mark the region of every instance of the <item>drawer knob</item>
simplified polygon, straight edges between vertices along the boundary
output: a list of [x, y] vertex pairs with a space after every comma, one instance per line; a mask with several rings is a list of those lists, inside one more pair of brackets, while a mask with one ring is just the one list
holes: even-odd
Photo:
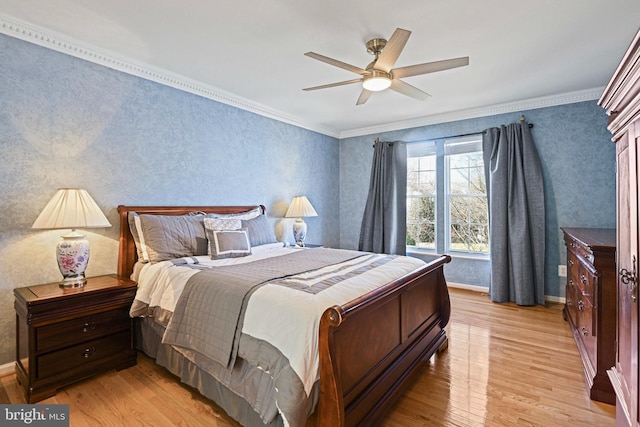
[[583, 275], [585, 274], [581, 275], [580, 279], [583, 284], [586, 284], [587, 283], [587, 279], [585, 275]]
[[578, 309], [581, 311], [583, 311], [585, 307], [584, 306], [584, 302], [581, 300], [579, 300], [577, 304], [578, 305]]
[[569, 268], [570, 267], [574, 266], [572, 265], [574, 264], [572, 260], [571, 259], [569, 260], [568, 261]]
[[88, 358], [92, 356], [96, 353], [96, 348], [97, 347], [93, 346], [90, 348], [86, 348], [83, 353], [83, 357], [86, 358]]
[[85, 333], [89, 331], [90, 330], [94, 330], [96, 329], [96, 325], [95, 322], [90, 322], [92, 323], [85, 323], [83, 329], [83, 333]]

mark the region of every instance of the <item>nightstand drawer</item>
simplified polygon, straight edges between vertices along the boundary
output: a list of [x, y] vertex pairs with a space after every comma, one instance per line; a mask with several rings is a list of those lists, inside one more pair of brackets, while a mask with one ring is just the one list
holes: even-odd
[[43, 355], [37, 358], [37, 378], [40, 379], [62, 374], [75, 370], [89, 364], [98, 364], [101, 360], [106, 359], [110, 356], [115, 356], [131, 348], [131, 332], [127, 330], [117, 334], [95, 340]]
[[59, 348], [104, 336], [120, 330], [125, 330], [131, 328], [131, 321], [129, 317], [129, 309], [126, 307], [119, 309], [82, 317], [37, 328], [36, 333], [36, 351], [40, 352]]

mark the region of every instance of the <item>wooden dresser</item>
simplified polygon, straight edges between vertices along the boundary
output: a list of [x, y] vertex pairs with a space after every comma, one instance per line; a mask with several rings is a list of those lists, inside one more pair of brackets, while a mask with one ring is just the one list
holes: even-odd
[[616, 394], [616, 426], [640, 426], [639, 369], [640, 361], [638, 351], [638, 343], [640, 332], [640, 318], [638, 314], [638, 268], [640, 243], [639, 236], [638, 194], [639, 190], [638, 176], [640, 140], [640, 30], [635, 36], [599, 101], [599, 105], [605, 108], [609, 117], [608, 129], [613, 135], [612, 139], [616, 146], [617, 210], [617, 261], [618, 275], [617, 280], [618, 294], [617, 317], [617, 347], [615, 363], [608, 372]]
[[56, 395], [57, 389], [67, 385], [113, 368], [122, 369], [136, 364], [137, 353], [134, 347], [132, 321], [128, 313], [137, 288], [136, 282], [117, 278], [114, 274], [89, 278], [83, 288], [60, 288], [58, 282], [14, 289], [17, 322], [16, 371], [18, 380], [24, 388], [28, 404]]
[[572, 228], [562, 228], [567, 249], [567, 268], [566, 301], [563, 315], [570, 325], [583, 363], [585, 378], [591, 399], [615, 405], [615, 394], [606, 372], [614, 365], [615, 354], [616, 300], [617, 300], [615, 255], [616, 249], [616, 229]]

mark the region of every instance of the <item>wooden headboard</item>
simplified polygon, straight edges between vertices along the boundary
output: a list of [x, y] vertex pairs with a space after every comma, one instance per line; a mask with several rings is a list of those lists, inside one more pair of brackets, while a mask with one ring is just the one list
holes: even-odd
[[139, 214], [154, 215], [183, 215], [193, 212], [228, 214], [240, 213], [252, 210], [259, 206], [264, 214], [266, 210], [265, 206], [261, 205], [245, 206], [129, 206], [119, 205], [117, 209], [119, 214], [120, 224], [118, 262], [117, 276], [129, 278], [133, 271], [134, 266], [137, 260], [137, 253], [134, 240], [129, 228], [128, 217], [128, 212], [135, 212]]

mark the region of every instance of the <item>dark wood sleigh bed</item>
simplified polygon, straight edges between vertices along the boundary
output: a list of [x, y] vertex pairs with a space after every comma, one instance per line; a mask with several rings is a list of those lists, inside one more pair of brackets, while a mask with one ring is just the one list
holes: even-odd
[[[447, 338], [445, 328], [449, 320], [450, 306], [443, 268], [451, 259], [444, 254], [421, 269], [391, 282], [344, 305], [328, 308], [321, 317], [319, 329], [319, 362], [320, 390], [318, 405], [314, 414], [308, 420], [307, 425], [330, 426], [375, 425], [389, 408], [400, 392], [405, 381], [418, 366], [439, 350], [446, 348]], [[128, 212], [151, 215], [184, 215], [194, 211], [225, 214], [242, 213], [257, 206], [122, 206], [118, 207], [120, 221], [118, 276], [128, 277], [132, 274], [137, 258], [135, 243], [129, 228]]]

